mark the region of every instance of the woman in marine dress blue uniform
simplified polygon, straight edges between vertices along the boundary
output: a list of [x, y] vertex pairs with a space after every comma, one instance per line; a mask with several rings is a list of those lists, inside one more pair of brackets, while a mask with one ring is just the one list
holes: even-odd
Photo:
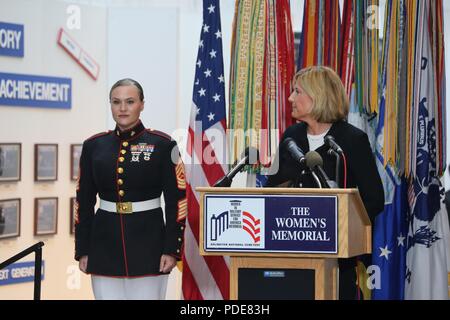
[[[77, 209], [75, 229], [75, 259], [79, 261], [80, 270], [91, 275], [94, 294], [96, 299], [164, 299], [168, 276], [181, 256], [186, 208], [184, 167], [179, 155], [176, 142], [164, 133], [145, 128], [140, 119], [140, 114], [144, 108], [144, 96], [142, 88], [139, 83], [131, 79], [123, 79], [114, 84], [110, 91], [110, 99], [112, 115], [116, 123], [114, 130], [95, 135], [84, 142], [80, 162], [80, 172], [77, 190]], [[164, 195], [165, 211], [161, 209], [160, 196]], [[99, 199], [99, 208], [95, 213], [97, 195]]]

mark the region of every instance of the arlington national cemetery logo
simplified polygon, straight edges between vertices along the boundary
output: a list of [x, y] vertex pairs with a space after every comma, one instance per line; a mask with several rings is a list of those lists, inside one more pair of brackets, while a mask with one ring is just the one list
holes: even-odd
[[207, 247], [212, 248], [218, 248], [234, 250], [247, 249], [264, 248], [264, 199], [259, 198], [238, 198], [231, 200], [229, 198], [225, 199], [218, 197], [212, 197], [208, 199], [208, 210], [211, 214], [207, 218], [207, 235], [208, 239]]

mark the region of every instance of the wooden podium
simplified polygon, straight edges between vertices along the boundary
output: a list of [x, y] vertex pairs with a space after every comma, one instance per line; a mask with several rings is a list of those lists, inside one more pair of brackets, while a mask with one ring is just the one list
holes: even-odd
[[201, 255], [215, 255], [230, 256], [230, 299], [234, 300], [239, 299], [239, 272], [240, 268], [251, 269], [303, 269], [314, 270], [314, 299], [338, 299], [337, 259], [353, 257], [371, 252], [371, 224], [357, 189], [311, 189], [289, 188], [196, 188], [200, 195], [200, 240], [199, 249]]

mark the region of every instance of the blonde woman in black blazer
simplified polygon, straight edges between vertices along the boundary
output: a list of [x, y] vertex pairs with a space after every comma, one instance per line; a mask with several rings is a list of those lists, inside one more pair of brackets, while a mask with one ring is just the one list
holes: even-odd
[[[292, 105], [292, 117], [300, 121], [286, 129], [283, 135], [278, 152], [279, 157], [273, 167], [277, 170], [269, 177], [266, 187], [272, 187], [282, 185], [290, 185], [294, 187], [317, 187], [311, 173], [300, 174], [305, 168], [298, 162], [294, 160], [285, 147], [284, 141], [290, 137], [305, 154], [311, 150], [315, 150], [323, 159], [323, 169], [329, 178], [340, 182], [339, 187], [358, 188], [372, 225], [377, 214], [381, 213], [384, 208], [384, 193], [382, 184], [368, 138], [366, 133], [346, 122], [349, 109], [349, 104], [345, 90], [339, 77], [331, 68], [320, 66], [314, 66], [300, 70], [293, 78], [293, 91], [289, 98]], [[339, 299], [355, 299], [358, 295], [356, 284], [355, 259], [339, 259]], [[323, 141], [328, 135], [333, 137], [342, 150], [346, 160], [346, 169], [343, 160], [340, 164], [340, 177], [336, 178], [336, 156], [329, 153], [329, 148]]]

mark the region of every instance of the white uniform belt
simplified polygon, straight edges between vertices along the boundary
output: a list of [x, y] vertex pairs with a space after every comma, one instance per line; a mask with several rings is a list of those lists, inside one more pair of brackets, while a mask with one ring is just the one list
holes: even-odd
[[148, 200], [144, 201], [132, 202], [112, 202], [100, 199], [100, 204], [99, 208], [106, 211], [114, 213], [126, 214], [130, 214], [136, 212], [152, 210], [160, 207], [160, 198], [155, 198]]

